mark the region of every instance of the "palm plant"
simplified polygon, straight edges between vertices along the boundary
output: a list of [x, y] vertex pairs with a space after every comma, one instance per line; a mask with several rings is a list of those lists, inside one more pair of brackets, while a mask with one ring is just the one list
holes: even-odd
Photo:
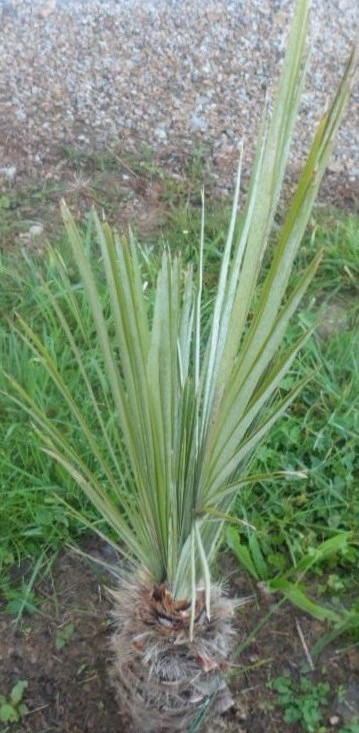
[[[263, 278], [262, 265], [277, 208], [305, 74], [308, 0], [297, 0], [284, 63], [273, 109], [263, 122], [243, 217], [236, 220], [240, 188], [240, 165], [237, 179], [233, 207], [206, 340], [202, 335], [204, 220], [203, 216], [197, 268], [182, 265], [181, 256], [164, 249], [151, 302], [144, 283], [141, 254], [132, 236], [124, 242], [93, 214], [108, 302], [105, 308], [100, 292], [98, 274], [82, 236], [65, 204], [62, 212], [71, 247], [91, 312], [101, 357], [98, 367], [102, 389], [93, 385], [87, 371], [87, 363], [74, 335], [73, 322], [90, 348], [91, 340], [82, 320], [80, 296], [57, 257], [57, 265], [65, 283], [65, 304], [47, 287], [48, 306], [64, 332], [94, 414], [91, 426], [85, 419], [80, 404], [48, 348], [26, 322], [20, 320], [20, 333], [52, 378], [77, 426], [79, 445], [14, 381], [18, 402], [26, 408], [42, 438], [46, 452], [74, 478], [111, 529], [110, 540], [127, 559], [118, 588], [113, 594], [117, 626], [114, 638], [114, 673], [123, 701], [141, 730], [186, 730], [197, 711], [211, 698], [223, 710], [229, 703], [223, 672], [229, 659], [233, 637], [231, 622], [234, 604], [211, 579], [211, 571], [230, 509], [241, 486], [251, 480], [246, 473], [249, 457], [302, 388], [301, 382], [284, 396], [277, 391], [282, 379], [291, 367], [307, 335], [286, 349], [282, 344], [286, 328], [319, 264], [319, 254], [287, 293], [291, 267], [304, 232], [348, 95], [354, 66], [354, 52], [350, 57], [342, 80], [326, 114], [321, 120], [287, 212], [270, 253], [270, 263]], [[80, 447], [85, 441], [92, 454], [91, 465], [83, 459]]]

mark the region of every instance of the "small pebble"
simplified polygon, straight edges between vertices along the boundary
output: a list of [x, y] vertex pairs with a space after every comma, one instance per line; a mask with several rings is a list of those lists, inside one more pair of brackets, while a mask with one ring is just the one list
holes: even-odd
[[44, 227], [40, 224], [35, 224], [37, 225], [32, 225], [29, 230], [29, 234], [32, 239], [40, 237], [42, 235], [44, 231]]
[[12, 165], [8, 166], [0, 167], [0, 177], [1, 177], [10, 182], [10, 183], [14, 181], [17, 171], [17, 170], [16, 166]]
[[198, 131], [205, 132], [208, 128], [208, 123], [206, 119], [198, 117], [194, 115], [191, 118], [190, 123], [190, 127], [191, 131], [195, 132]]

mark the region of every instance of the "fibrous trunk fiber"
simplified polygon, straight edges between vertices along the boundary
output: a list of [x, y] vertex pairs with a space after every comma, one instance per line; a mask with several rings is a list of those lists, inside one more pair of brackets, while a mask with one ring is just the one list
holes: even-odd
[[183, 601], [175, 601], [164, 584], [154, 587], [144, 581], [135, 578], [132, 582], [123, 582], [119, 591], [114, 592], [114, 615], [117, 627], [113, 637], [114, 665], [114, 679], [121, 706], [128, 711], [133, 722], [133, 729], [139, 733], [159, 733], [195, 730], [199, 729], [201, 719], [210, 706], [211, 716], [216, 712], [223, 712], [233, 704], [224, 676], [228, 664], [234, 636], [231, 621], [233, 614], [233, 604], [216, 586], [212, 588], [210, 620], [207, 616], [203, 591], [198, 590], [195, 613], [194, 638], [190, 642], [190, 603]]

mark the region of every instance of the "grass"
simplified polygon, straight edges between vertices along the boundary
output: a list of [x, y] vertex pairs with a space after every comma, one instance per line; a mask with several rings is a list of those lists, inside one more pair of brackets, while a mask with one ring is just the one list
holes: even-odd
[[[357, 529], [359, 501], [356, 491], [355, 477], [359, 466], [359, 458], [356, 448], [359, 425], [358, 401], [359, 387], [358, 300], [359, 251], [358, 247], [359, 221], [356, 216], [334, 212], [318, 215], [312, 222], [297, 260], [298, 269], [304, 267], [319, 248], [323, 247], [324, 255], [316, 277], [310, 288], [305, 305], [291, 327], [289, 341], [302, 327], [313, 326], [316, 331], [297, 361], [297, 373], [300, 377], [313, 370], [313, 378], [288, 414], [272, 430], [270, 442], [257, 450], [253, 472], [258, 473], [282, 470], [299, 470], [308, 473], [307, 480], [294, 483], [275, 481], [242, 491], [237, 505], [238, 511], [243, 512], [260, 527], [270, 527], [270, 533], [283, 531], [279, 543], [294, 528], [298, 535], [301, 548], [311, 541], [310, 528], [323, 539], [338, 528]], [[209, 294], [212, 277], [219, 264], [223, 237], [222, 222], [211, 213], [207, 223], [207, 278]], [[184, 235], [189, 258], [194, 244], [193, 234], [199, 226], [198, 215], [183, 209], [167, 236], [171, 247], [179, 246], [180, 237]], [[288, 377], [285, 387], [295, 380]], [[290, 540], [290, 553], [294, 552], [294, 546]]]
[[[287, 378], [286, 389], [293, 380], [314, 370], [314, 376], [286, 416], [272, 429], [271, 440], [257, 450], [252, 470], [255, 474], [287, 470], [305, 472], [306, 479], [258, 482], [251, 488], [244, 487], [234, 507], [237, 516], [254, 526], [261, 551], [269, 568], [274, 571], [297, 564], [305, 553], [315, 549], [321, 542], [343, 531], [350, 531], [358, 536], [359, 501], [355, 479], [359, 466], [359, 458], [356, 446], [358, 427], [357, 397], [359, 393], [359, 328], [355, 289], [359, 271], [358, 237], [359, 220], [354, 216], [334, 212], [314, 218], [298, 259], [298, 268], [311, 259], [315, 250], [324, 246], [324, 258], [300, 316], [294, 320], [288, 338], [293, 338], [304, 325], [318, 323], [317, 332], [307, 344], [296, 363], [296, 374]], [[32, 593], [33, 573], [39, 569], [39, 557], [44, 562], [69, 541], [76, 541], [84, 529], [66, 507], [67, 502], [84, 513], [89, 524], [97, 521], [95, 514], [68, 476], [41, 452], [38, 440], [21, 411], [3, 397], [1, 404], [0, 572], [2, 592], [9, 611], [30, 610], [37, 603]], [[14, 331], [14, 311], [24, 314], [40, 335], [46, 328], [51, 335], [51, 348], [64, 372], [70, 376], [73, 392], [80, 388], [77, 372], [61, 330], [50, 322], [40, 276], [55, 283], [58, 298], [65, 299], [63, 283], [51, 259], [34, 255], [29, 260], [5, 256], [1, 270], [0, 321], [0, 348], [2, 369], [15, 377], [42, 403], [59, 426], [68, 421], [68, 413], [40, 367], [20, 343]], [[341, 599], [345, 595], [353, 595], [353, 582], [359, 557], [358, 545], [354, 543], [349, 549], [317, 568], [319, 591]], [[199, 211], [186, 206], [171, 215], [166, 238], [171, 248], [185, 247], [187, 259], [193, 258], [197, 244]], [[207, 217], [206, 238], [206, 293], [210, 302], [212, 281], [219, 264], [224, 235], [225, 212], [213, 209]], [[94, 339], [87, 345], [78, 333], [78, 341], [91, 365], [94, 387], [100, 378], [95, 362], [99, 357]], [[148, 269], [149, 288], [154, 277], [157, 248], [144, 246], [144, 266]], [[77, 278], [64, 241], [60, 246], [75, 288]], [[242, 541], [248, 541], [248, 526], [239, 529]], [[92, 246], [92, 231], [87, 227], [88, 247]], [[84, 304], [82, 315], [85, 322], [90, 316]]]
[[256, 527], [267, 555], [285, 543], [293, 563], [307, 549], [340, 530], [358, 531], [359, 502], [355, 479], [359, 466], [359, 458], [356, 447], [359, 424], [357, 405], [359, 390], [359, 378], [358, 309], [354, 284], [357, 280], [359, 269], [358, 251], [355, 246], [358, 235], [358, 223], [353, 216], [319, 224], [315, 241], [308, 241], [301, 254], [302, 259], [320, 243], [324, 246], [324, 259], [309, 295], [308, 308], [303, 310], [298, 321], [317, 324], [317, 331], [303, 351], [297, 365], [300, 375], [314, 368], [314, 377], [304, 390], [288, 416], [274, 427], [270, 443], [257, 450], [254, 469], [256, 473], [277, 470], [302, 470], [307, 473], [307, 478], [294, 484], [290, 481], [268, 483], [256, 486], [253, 491], [245, 491], [241, 494], [237, 507]]

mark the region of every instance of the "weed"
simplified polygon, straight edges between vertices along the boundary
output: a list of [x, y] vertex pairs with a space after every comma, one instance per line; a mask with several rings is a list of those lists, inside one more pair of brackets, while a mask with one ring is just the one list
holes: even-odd
[[28, 584], [23, 583], [19, 586], [13, 587], [3, 587], [3, 594], [6, 601], [5, 609], [5, 613], [15, 616], [21, 615], [24, 611], [28, 613], [34, 613], [37, 607], [37, 598], [34, 592], [30, 590]]
[[284, 721], [288, 724], [298, 722], [303, 730], [309, 733], [316, 733], [320, 731], [319, 725], [322, 721], [322, 707], [328, 705], [328, 695], [330, 688], [328, 683], [319, 682], [317, 683], [305, 676], [301, 676], [296, 682], [289, 677], [282, 677], [274, 678], [268, 686], [277, 693], [276, 704], [280, 707], [284, 709]]
[[11, 199], [6, 195], [1, 195], [0, 198], [0, 210], [8, 210], [11, 206]]
[[55, 647], [58, 651], [62, 649], [71, 639], [75, 630], [74, 624], [69, 623], [57, 630], [55, 640]]
[[340, 619], [334, 624], [332, 628], [321, 636], [312, 647], [311, 654], [312, 658], [314, 659], [322, 652], [325, 647], [344, 633], [349, 635], [353, 639], [354, 643], [358, 643], [359, 639], [359, 597], [356, 595], [349, 608], [345, 610]]
[[359, 733], [359, 719], [357, 718], [356, 718], [346, 724], [338, 730], [338, 733]]
[[[329, 620], [338, 623], [342, 620], [337, 612], [310, 599], [307, 595], [301, 583], [307, 572], [331, 558], [346, 552], [351, 541], [350, 533], [340, 533], [322, 543], [304, 555], [296, 566], [292, 565], [285, 571], [286, 561], [284, 555], [279, 553], [274, 557], [270, 555], [267, 562], [263, 553], [253, 528], [247, 527], [247, 534], [248, 540], [246, 544], [240, 541], [239, 533], [231, 526], [227, 531], [227, 543], [242, 567], [256, 580], [264, 584], [267, 592], [280, 592], [294, 605], [320, 620]], [[345, 619], [349, 618], [346, 613]]]
[[18, 722], [28, 712], [28, 708], [26, 704], [22, 702], [23, 696], [28, 684], [27, 680], [19, 680], [12, 689], [9, 696], [5, 696], [4, 694], [0, 694], [0, 721], [3, 723], [9, 723]]

